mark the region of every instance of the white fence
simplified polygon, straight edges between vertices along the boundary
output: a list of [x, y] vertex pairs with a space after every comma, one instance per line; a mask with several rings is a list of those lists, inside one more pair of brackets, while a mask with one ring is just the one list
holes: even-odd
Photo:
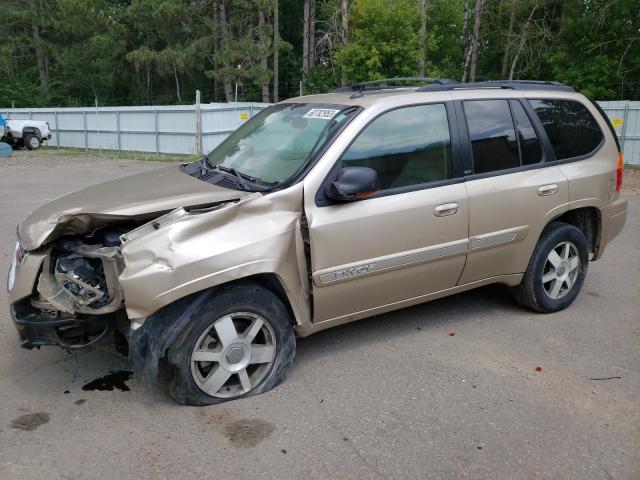
[[620, 141], [621, 146], [623, 150], [624, 158], [626, 164], [640, 165], [640, 101], [605, 101], [598, 102], [612, 122]]
[[[48, 143], [52, 146], [131, 151], [187, 154], [197, 152], [196, 137], [196, 106], [153, 106], [149, 107], [119, 107], [36, 109], [12, 109], [0, 111], [6, 118], [43, 120], [49, 122], [54, 136]], [[201, 105], [201, 151], [207, 152], [211, 150], [245, 121], [267, 105], [260, 103], [219, 103]], [[599, 103], [610, 118], [622, 145], [626, 164], [640, 165], [640, 101], [607, 101]]]
[[[197, 152], [196, 137], [196, 106], [152, 106], [148, 107], [51, 108], [0, 110], [6, 119], [28, 119], [48, 121], [52, 132], [52, 139], [47, 142], [49, 146], [146, 152], [188, 154]], [[211, 150], [249, 118], [268, 105], [260, 103], [221, 103], [216, 104], [202, 104], [200, 108], [201, 142], [200, 150], [206, 152]]]

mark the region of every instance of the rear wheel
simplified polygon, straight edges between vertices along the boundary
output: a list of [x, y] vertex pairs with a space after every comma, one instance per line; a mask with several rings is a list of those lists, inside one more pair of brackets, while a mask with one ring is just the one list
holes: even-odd
[[24, 144], [28, 150], [36, 150], [41, 147], [41, 142], [40, 138], [36, 135], [31, 133], [28, 133], [23, 136], [23, 140]]
[[582, 286], [588, 269], [589, 253], [589, 248], [585, 237], [581, 230], [571, 225], [554, 221], [544, 231], [535, 248], [521, 284], [511, 289], [517, 302], [521, 305], [539, 312], [548, 313], [561, 310], [569, 306], [576, 298]]
[[277, 386], [282, 380], [295, 354], [295, 337], [288, 312], [278, 297], [268, 290], [256, 285], [247, 284], [223, 287], [194, 317], [194, 321], [186, 327], [169, 351], [168, 360], [175, 374], [170, 390], [171, 395], [180, 403], [195, 405], [208, 405], [265, 392]]

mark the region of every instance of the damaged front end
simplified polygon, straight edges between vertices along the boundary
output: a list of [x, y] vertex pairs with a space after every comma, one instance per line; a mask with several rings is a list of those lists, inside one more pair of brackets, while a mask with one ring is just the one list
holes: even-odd
[[21, 345], [28, 349], [49, 345], [60, 346], [69, 352], [90, 348], [113, 332], [116, 336], [116, 346], [125, 347], [136, 371], [149, 383], [156, 377], [160, 360], [199, 307], [215, 294], [217, 287], [237, 281], [257, 282], [273, 291], [288, 305], [296, 325], [310, 325], [309, 281], [301, 223], [302, 188], [302, 184], [266, 195], [257, 192], [238, 192], [230, 190], [213, 202], [200, 201], [193, 205], [160, 212], [143, 212], [131, 217], [83, 213], [82, 223], [70, 214], [54, 216], [65, 221], [63, 226], [48, 221], [47, 229], [23, 223], [18, 232], [19, 244], [22, 232], [31, 233], [31, 239], [17, 252], [9, 301], [13, 318], [20, 333]]
[[[47, 247], [42, 256], [41, 266], [31, 295], [11, 305], [12, 315], [20, 333], [22, 346], [26, 348], [37, 348], [48, 345], [57, 345], [68, 351], [90, 348], [120, 325], [126, 325], [126, 316], [123, 311], [124, 294], [117, 278], [125, 266], [118, 248], [121, 243], [119, 236], [127, 230], [120, 228], [96, 232], [88, 238], [68, 237], [57, 240]], [[15, 267], [14, 276], [30, 254], [26, 254]]]
[[8, 278], [9, 300], [12, 316], [19, 331], [22, 347], [35, 348], [46, 345], [58, 345], [68, 351], [90, 347], [113, 330], [126, 332], [130, 324], [125, 311], [125, 292], [119, 278], [124, 268], [121, 236], [130, 233], [143, 225], [152, 225], [165, 215], [181, 207], [202, 208], [238, 199], [248, 194], [235, 190], [215, 186], [184, 174], [176, 165], [106, 182], [73, 192], [45, 203], [28, 214], [18, 227], [18, 242]]

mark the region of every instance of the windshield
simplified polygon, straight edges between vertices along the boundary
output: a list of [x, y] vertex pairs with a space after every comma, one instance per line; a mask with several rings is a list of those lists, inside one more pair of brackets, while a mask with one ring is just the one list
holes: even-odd
[[267, 183], [276, 184], [286, 181], [302, 168], [310, 157], [322, 147], [327, 140], [358, 109], [341, 105], [323, 104], [290, 104], [274, 105], [262, 111], [243, 125], [206, 156], [208, 163], [213, 166], [235, 170], [240, 174]]

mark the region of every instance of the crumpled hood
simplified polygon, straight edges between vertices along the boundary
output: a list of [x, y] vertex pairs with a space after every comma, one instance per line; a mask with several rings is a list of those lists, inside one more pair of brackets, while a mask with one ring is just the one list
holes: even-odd
[[79, 190], [50, 201], [31, 212], [18, 227], [18, 233], [28, 250], [33, 250], [60, 236], [85, 233], [99, 226], [126, 220], [141, 220], [148, 219], [179, 207], [203, 206], [242, 198], [249, 193], [216, 186], [192, 177], [181, 171], [177, 165], [110, 181]]

